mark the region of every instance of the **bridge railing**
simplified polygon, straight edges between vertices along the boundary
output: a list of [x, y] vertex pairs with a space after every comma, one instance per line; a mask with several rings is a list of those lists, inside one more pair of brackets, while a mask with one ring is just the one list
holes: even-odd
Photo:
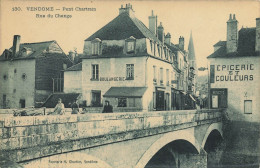
[[10, 117], [0, 119], [0, 155], [5, 156], [12, 160], [17, 162], [70, 151], [77, 150], [113, 142], [131, 139], [181, 129], [194, 126], [205, 123], [222, 121], [222, 110], [182, 110], [180, 111], [143, 112], [113, 113], [99, 114], [69, 115], [40, 116]]

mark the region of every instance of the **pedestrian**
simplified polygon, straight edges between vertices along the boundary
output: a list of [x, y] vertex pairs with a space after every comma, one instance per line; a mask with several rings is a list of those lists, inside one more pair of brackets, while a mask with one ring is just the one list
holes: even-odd
[[71, 114], [78, 114], [79, 112], [79, 107], [78, 100], [75, 100], [71, 106], [72, 110]]
[[64, 104], [62, 103], [62, 99], [60, 98], [59, 97], [57, 105], [55, 106], [53, 114], [58, 114], [62, 115], [65, 114], [64, 108]]
[[106, 100], [105, 103], [105, 105], [103, 109], [102, 113], [113, 113], [113, 108], [110, 104], [108, 100]]
[[199, 102], [200, 100], [200, 109], [204, 108], [203, 107], [203, 100], [200, 96]]

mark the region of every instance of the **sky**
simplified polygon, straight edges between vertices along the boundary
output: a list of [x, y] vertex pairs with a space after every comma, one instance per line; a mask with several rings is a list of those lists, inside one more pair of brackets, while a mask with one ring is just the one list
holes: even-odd
[[[0, 50], [1, 54], [7, 48], [12, 47], [13, 35], [21, 35], [21, 43], [27, 43], [56, 40], [65, 53], [77, 48], [78, 54], [82, 52], [85, 39], [101, 28], [116, 17], [119, 13], [119, 8], [127, 3], [131, 3], [135, 12], [135, 16], [140, 20], [148, 27], [148, 18], [151, 14], [151, 9], [158, 18], [158, 26], [161, 21], [166, 35], [167, 31], [171, 34], [172, 42], [176, 44], [180, 36], [184, 36], [185, 40], [185, 49], [187, 50], [191, 31], [192, 33], [198, 67], [203, 67], [207, 66], [207, 61], [206, 57], [213, 52], [213, 45], [220, 40], [226, 40], [226, 22], [229, 18], [229, 14], [236, 14], [236, 19], [239, 21], [238, 28], [245, 27], [256, 27], [256, 18], [260, 17], [260, 1], [155, 1], [83, 1], [66, 1], [50, 0], [46, 1], [22, 0], [0, 0]], [[47, 8], [53, 7], [55, 11], [29, 11], [27, 7], [40, 7]], [[75, 11], [75, 7], [86, 8], [95, 8], [95, 11]], [[55, 18], [55, 14], [66, 15], [71, 15], [71, 18]], [[74, 11], [63, 11], [63, 8], [73, 8]], [[37, 18], [35, 14], [45, 15], [45, 18]], [[54, 15], [54, 18], [47, 18], [48, 14]]]

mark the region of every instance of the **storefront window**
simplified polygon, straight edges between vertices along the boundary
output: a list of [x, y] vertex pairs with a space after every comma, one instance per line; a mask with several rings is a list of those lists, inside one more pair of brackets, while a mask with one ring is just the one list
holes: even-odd
[[125, 98], [118, 98], [118, 107], [127, 107], [127, 99]]

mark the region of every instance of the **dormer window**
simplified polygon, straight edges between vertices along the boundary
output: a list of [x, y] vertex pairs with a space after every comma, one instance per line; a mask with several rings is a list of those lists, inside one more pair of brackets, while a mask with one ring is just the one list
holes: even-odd
[[101, 55], [101, 40], [99, 38], [95, 38], [92, 42], [92, 55]]
[[158, 43], [157, 47], [158, 49], [158, 54], [160, 58], [161, 55], [161, 49]]
[[135, 53], [136, 41], [136, 39], [132, 36], [124, 41], [127, 43], [125, 43], [126, 45], [125, 44], [126, 49], [126, 53], [130, 54], [131, 53]]

